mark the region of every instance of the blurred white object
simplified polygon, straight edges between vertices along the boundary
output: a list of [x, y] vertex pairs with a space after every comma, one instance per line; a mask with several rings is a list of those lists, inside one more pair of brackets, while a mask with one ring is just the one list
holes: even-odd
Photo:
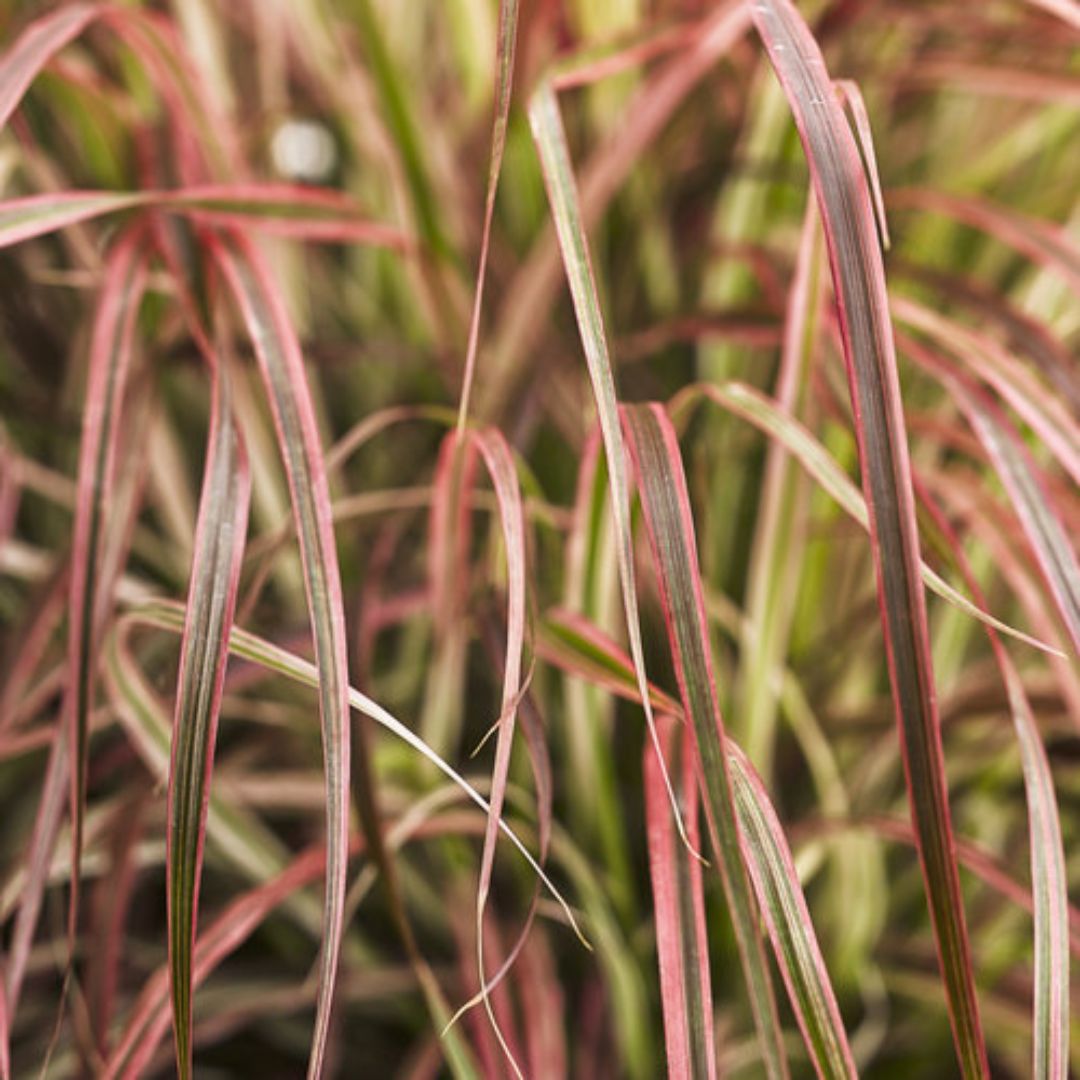
[[323, 124], [309, 119], [290, 119], [281, 123], [273, 136], [271, 150], [274, 166], [278, 173], [291, 180], [313, 183], [327, 181], [337, 162], [337, 149], [333, 136]]

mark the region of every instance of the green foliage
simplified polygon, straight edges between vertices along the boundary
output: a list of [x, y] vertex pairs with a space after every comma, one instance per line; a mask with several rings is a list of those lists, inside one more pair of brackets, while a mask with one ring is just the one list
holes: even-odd
[[607, 1076], [1066, 1076], [1080, 1068], [1069, 966], [1080, 951], [1077, 740], [1080, 736], [1080, 448], [1077, 13], [1069, 0], [962, 5], [743, 0], [517, 4], [516, 0], [64, 3], [22, 0], [0, 12], [0, 872], [0, 1078], [134, 1075]]

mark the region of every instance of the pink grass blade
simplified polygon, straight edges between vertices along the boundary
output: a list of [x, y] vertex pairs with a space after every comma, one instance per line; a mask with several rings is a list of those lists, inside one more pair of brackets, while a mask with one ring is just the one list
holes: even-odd
[[519, 0], [501, 0], [500, 5], [496, 66], [498, 74], [497, 79], [490, 159], [480, 251], [473, 306], [471, 314], [458, 419], [458, 432], [462, 432], [468, 414], [472, 387], [474, 379], [492, 224], [497, 190], [505, 147], [513, 84], [519, 4]]
[[508, 604], [506, 646], [501, 708], [489, 799], [490, 811], [484, 842], [477, 895], [476, 918], [478, 973], [485, 1009], [500, 1045], [516, 1074], [520, 1076], [520, 1070], [493, 1012], [487, 986], [483, 955], [484, 915], [490, 890], [499, 825], [507, 784], [518, 703], [521, 692], [521, 667], [524, 644], [526, 608], [526, 562], [524, 516], [520, 491], [512, 453], [503, 436], [496, 429], [486, 428], [470, 436], [485, 463], [495, 489], [506, 551]]
[[668, 632], [671, 653], [684, 710], [695, 734], [694, 743], [706, 797], [706, 816], [749, 992], [765, 1069], [771, 1077], [788, 1075], [773, 987], [757, 923], [757, 913], [743, 859], [715, 676], [688, 492], [674, 429], [661, 405], [623, 406], [623, 423], [634, 466]]
[[[775, 675], [787, 652], [800, 571], [805, 559], [807, 479], [798, 473], [781, 443], [769, 443], [753, 537], [745, 607], [747, 618], [740, 642], [740, 660], [734, 709], [748, 754], [765, 778], [771, 778], [779, 700]], [[783, 345], [775, 391], [779, 405], [792, 415], [803, 411], [806, 388], [820, 338], [822, 305], [824, 301], [824, 247], [816, 205], [811, 195], [807, 202], [796, 263], [785, 315]]]
[[[488, 816], [490, 809], [488, 801], [457, 771], [420, 738], [413, 730], [368, 696], [351, 687], [348, 691], [351, 708], [373, 720], [426, 759]], [[230, 653], [282, 675], [300, 684], [315, 688], [320, 688], [320, 672], [316, 665], [234, 625], [230, 637]], [[499, 819], [498, 828], [516, 849], [561, 909], [567, 923], [586, 947], [591, 948], [565, 898], [522, 841], [504, 820]], [[167, 601], [148, 601], [125, 617], [132, 623], [136, 622], [180, 634], [183, 626], [183, 607]]]
[[100, 589], [105, 551], [104, 534], [116, 466], [124, 395], [133, 355], [135, 327], [147, 275], [140, 231], [128, 231], [115, 246], [107, 263], [92, 334], [80, 449], [69, 589], [68, 676], [62, 705], [71, 752], [70, 805], [72, 825], [72, 872], [69, 931], [73, 942], [77, 921], [88, 749], [89, 714], [94, 692], [98, 634], [109, 595]]
[[[797, 420], [755, 388], [736, 382], [718, 384], [701, 384], [686, 388], [671, 403], [671, 413], [679, 420], [693, 398], [702, 397], [743, 418], [786, 449], [829, 496], [863, 529], [869, 531], [870, 519], [863, 495], [821, 443]], [[1013, 638], [1041, 651], [1057, 656], [1062, 656], [1057, 647], [1001, 621], [963, 595], [923, 561], [920, 573], [926, 587], [973, 618]]]
[[819, 47], [790, 0], [753, 0], [754, 20], [788, 99], [805, 149], [822, 215], [839, 308], [842, 339], [856, 425], [890, 677], [924, 879], [959, 1062], [964, 1076], [986, 1077], [989, 1071], [975, 988], [954, 845], [934, 684], [908, 453], [882, 257], [875, 230], [873, 209], [857, 148], [833, 92]]
[[917, 207], [943, 214], [972, 227], [988, 233], [1034, 262], [1059, 274], [1074, 291], [1080, 291], [1080, 249], [1065, 228], [1052, 222], [1017, 213], [988, 200], [919, 188], [912, 188], [890, 192], [890, 203], [898, 207]]
[[[668, 1075], [673, 1080], [691, 1080], [695, 1077], [715, 1078], [716, 1071], [707, 939], [705, 934], [701, 868], [676, 841], [658, 759], [647, 746], [642, 761], [648, 851], [656, 932]], [[696, 785], [692, 755], [684, 751], [683, 788], [687, 803], [687, 817], [692, 839], [696, 816]], [[670, 747], [677, 728], [671, 716], [661, 713], [657, 716], [662, 743]]]
[[233, 234], [226, 242], [215, 245], [214, 254], [237, 301], [254, 345], [274, 418], [293, 503], [319, 675], [319, 688], [326, 790], [327, 860], [323, 940], [321, 951], [315, 1029], [309, 1063], [309, 1078], [319, 1077], [324, 1064], [343, 927], [349, 820], [349, 687], [343, 600], [326, 473], [315, 415], [296, 332], [290, 322], [281, 295], [262, 256], [243, 235]]
[[731, 742], [727, 743], [746, 861], [810, 1059], [821, 1078], [843, 1077], [855, 1078], [857, 1073], [835, 997], [783, 829], [760, 778], [744, 754]]
[[[641, 693], [635, 679], [627, 675], [632, 672], [632, 661], [618, 645], [582, 615], [559, 609], [548, 612], [536, 644], [538, 655], [565, 671], [575, 674], [626, 699], [641, 704]], [[681, 705], [651, 682], [648, 689], [654, 712], [674, 715], [681, 714]]]
[[96, 1052], [104, 1058], [109, 1051], [112, 1022], [122, 970], [128, 918], [138, 878], [137, 845], [145, 831], [147, 796], [146, 788], [137, 788], [132, 796], [122, 800], [114, 811], [115, 832], [109, 839], [109, 873], [97, 881], [92, 902], [93, 916], [85, 985], [90, 1023]]
[[[302, 853], [278, 876], [233, 901], [200, 937], [192, 952], [192, 982], [196, 987], [229, 955], [242, 945], [260, 925], [271, 911], [304, 886], [324, 875], [325, 853], [319, 849]], [[169, 999], [170, 967], [158, 971], [146, 986], [134, 1006], [126, 1030], [103, 1071], [103, 1077], [135, 1078], [143, 1073], [157, 1045], [165, 1034], [170, 1020]]]
[[243, 446], [232, 416], [226, 370], [218, 364], [200, 511], [196, 528], [191, 580], [181, 649], [169, 779], [167, 883], [170, 984], [178, 1073], [184, 1079], [192, 1074], [192, 968], [210, 781], [228, 650], [228, 636], [234, 614], [247, 525], [251, 481]]
[[0, 129], [4, 126], [37, 75], [53, 56], [77, 37], [101, 12], [98, 4], [73, 3], [61, 7], [30, 25], [0, 59]]
[[338, 243], [359, 243], [399, 250], [409, 248], [409, 241], [398, 228], [364, 218], [353, 200], [333, 190], [274, 184], [240, 184], [236, 185], [197, 185], [170, 190], [127, 192], [95, 191], [71, 191], [55, 194], [27, 196], [0, 201], [0, 247], [5, 247], [107, 215], [137, 208], [155, 208], [181, 214], [210, 225], [255, 227], [268, 233], [294, 239]]
[[[1070, 929], [1067, 873], [1058, 806], [1050, 764], [1019, 672], [993, 627], [985, 628], [1007, 692], [1021, 757], [1027, 807], [1034, 922], [1033, 1076], [1042, 1080], [1064, 1080], [1068, 1076], [1070, 1031], [1069, 1010], [1069, 963]], [[981, 589], [960, 541], [945, 516], [925, 491], [919, 493], [948, 542], [954, 559], [972, 595], [982, 603]]]
[[70, 785], [69, 727], [61, 714], [50, 752], [41, 786], [37, 812], [26, 859], [26, 875], [13, 928], [5, 973], [6, 997], [9, 1015], [14, 1015], [17, 1010], [39, 916], [45, 887]]
[[45, 235], [100, 216], [143, 205], [147, 197], [139, 193], [92, 192], [67, 192], [63, 193], [12, 199], [0, 203], [0, 247], [10, 246], [25, 240]]
[[68, 584], [65, 570], [54, 577], [43, 593], [36, 598], [34, 615], [23, 629], [16, 649], [0, 671], [0, 733], [15, 725], [22, 704], [32, 683], [35, 691], [40, 689], [40, 682], [34, 678], [53, 638], [60, 628], [67, 600]]
[[988, 399], [954, 380], [951, 384], [952, 391], [992, 461], [1013, 504], [1030, 547], [1043, 574], [1076, 652], [1080, 654], [1080, 565], [1068, 533], [1047, 491], [1034, 462], [1018, 434], [1000, 411]]
[[[990, 385], [1032, 429], [1039, 439], [1061, 464], [1076, 484], [1080, 486], [1080, 425], [1061, 396], [1046, 387], [1006, 348], [989, 335], [957, 324], [953, 321], [909, 300], [898, 298], [893, 301], [893, 311], [898, 319], [918, 330], [964, 363]], [[931, 362], [934, 372], [950, 371], [951, 365]], [[934, 358], [920, 350], [912, 354], [917, 361]]]
[[[558, 102], [550, 82], [545, 82], [534, 92], [529, 105], [530, 122], [541, 165], [594, 395], [608, 468], [610, 501], [613, 518], [622, 597], [631, 653], [637, 674], [648, 731], [656, 753], [662, 758], [648, 691], [636, 591], [626, 463], [619, 423], [615, 383], [579, 199]], [[666, 784], [681, 836], [685, 839], [685, 832], [669, 777]]]
[[883, 248], [887, 251], [891, 244], [879, 171], [877, 163], [868, 111], [858, 84], [852, 80], [840, 79], [833, 82], [841, 99], [850, 111], [855, 131], [866, 169], [872, 195], [875, 215]]

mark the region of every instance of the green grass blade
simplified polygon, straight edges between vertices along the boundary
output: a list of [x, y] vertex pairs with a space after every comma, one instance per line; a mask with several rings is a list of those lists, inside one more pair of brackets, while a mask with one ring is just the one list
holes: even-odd
[[817, 1073], [822, 1078], [846, 1077], [855, 1078], [857, 1074], [833, 989], [828, 976], [796, 870], [781, 825], [762, 782], [745, 756], [729, 741], [729, 758], [746, 861], [808, 1052]]
[[[1069, 956], [1070, 942], [1068, 882], [1057, 796], [1047, 754], [1019, 671], [992, 626], [985, 628], [1006, 689], [1021, 758], [1027, 808], [1034, 925], [1033, 1077], [1043, 1080], [1065, 1080], [1069, 1070], [1070, 1014]], [[931, 498], [923, 496], [939, 527], [948, 540], [952, 555], [974, 597], [982, 601], [980, 586], [962, 545], [945, 516]]]
[[[716, 1064], [707, 940], [705, 928], [701, 865], [677, 842], [658, 760], [650, 747], [646, 747], [642, 761], [648, 855], [653, 897], [668, 1074], [671, 1080], [690, 1080], [694, 1077], [715, 1078]], [[677, 744], [683, 756], [683, 791], [687, 806], [687, 823], [695, 843], [697, 783], [688, 742], [684, 739]], [[677, 727], [670, 714], [658, 714], [662, 744], [672, 748]]]
[[74, 943], [79, 907], [79, 886], [89, 745], [89, 716], [93, 700], [97, 669], [97, 640], [108, 599], [105, 532], [116, 472], [124, 396], [133, 358], [137, 317], [146, 283], [147, 271], [141, 232], [127, 231], [110, 254], [97, 307], [89, 354], [86, 399], [80, 447], [69, 588], [68, 669], [63, 705], [70, 755], [70, 809], [72, 825], [72, 882], [69, 912], [69, 932]]
[[[608, 468], [610, 502], [614, 524], [621, 589], [631, 653], [637, 673], [648, 730], [656, 753], [662, 757], [648, 693], [635, 581], [626, 463], [619, 423], [615, 384], [580, 205], [558, 103], [552, 84], [544, 81], [530, 100], [529, 117], [538, 152], [592, 385]], [[665, 781], [680, 833], [685, 843], [686, 837], [674, 792], [664, 770]]]
[[806, 154], [825, 229], [839, 308], [842, 337], [871, 526], [871, 540], [895, 708], [925, 884], [959, 1061], [964, 1076], [988, 1076], [988, 1063], [976, 995], [954, 845], [933, 676], [906, 437], [882, 259], [867, 182], [856, 145], [839, 106], [817, 43], [789, 0], [753, 0], [754, 20], [791, 106]]
[[[703, 398], [742, 417], [785, 448], [842, 510], [865, 530], [870, 531], [870, 520], [863, 495], [824, 446], [796, 419], [755, 388], [736, 382], [721, 384], [702, 384], [689, 387], [672, 400], [670, 411], [676, 420], [681, 421], [690, 403], [696, 398]], [[943, 599], [974, 619], [1032, 647], [1055, 656], [1063, 655], [1056, 647], [998, 619], [953, 587], [923, 560], [920, 571], [924, 585]]]
[[279, 448], [284, 459], [297, 528], [318, 671], [325, 776], [327, 831], [327, 872], [324, 925], [315, 1029], [309, 1063], [309, 1077], [319, 1077], [323, 1068], [343, 927], [349, 821], [349, 688], [344, 609], [327, 478], [314, 411], [298, 340], [268, 267], [250, 242], [236, 234], [213, 249], [241, 311], [256, 351], [278, 433]]
[[691, 723], [706, 796], [706, 814], [747, 983], [765, 1069], [771, 1077], [788, 1075], [773, 988], [757, 923], [757, 913], [741, 851], [739, 833], [699, 569], [689, 498], [674, 430], [661, 405], [623, 406], [622, 414], [629, 448], [633, 459], [669, 636], [670, 648], [685, 712]]
[[201, 505], [196, 530], [191, 579], [181, 651], [169, 778], [167, 881], [170, 983], [178, 1072], [183, 1079], [192, 1075], [192, 967], [208, 803], [208, 793], [228, 649], [228, 633], [234, 616], [250, 499], [250, 476], [240, 437], [233, 420], [226, 370], [218, 365]]
[[[430, 762], [486, 814], [490, 815], [490, 804], [462, 775], [436, 753], [405, 724], [368, 696], [350, 687], [348, 693], [351, 708], [375, 721]], [[255, 635], [234, 626], [230, 636], [230, 652], [234, 655], [251, 661], [303, 685], [318, 689], [321, 681], [320, 671], [315, 665]], [[560, 907], [567, 921], [583, 944], [588, 944], [568, 903], [519, 837], [501, 818], [497, 827], [517, 850]], [[183, 610], [178, 604], [160, 600], [146, 602], [127, 615], [128, 619], [180, 634], [183, 626]]]
[[1067, 630], [1074, 650], [1080, 654], [1080, 566], [1066, 528], [1039, 478], [1037, 468], [1019, 436], [996, 407], [984, 396], [979, 395], [957, 382], [952, 382], [953, 393], [991, 459], [1013, 504], [1030, 546]]
[[470, 322], [459, 409], [458, 430], [462, 431], [468, 414], [480, 333], [480, 325], [495, 201], [504, 153], [512, 93], [519, 5], [519, 0], [501, 0], [500, 7], [496, 65], [498, 70], [488, 179], [473, 307]]

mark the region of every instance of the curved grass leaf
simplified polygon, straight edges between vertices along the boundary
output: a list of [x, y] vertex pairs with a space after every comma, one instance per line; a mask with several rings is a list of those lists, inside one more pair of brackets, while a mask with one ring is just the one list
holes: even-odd
[[[736, 735], [743, 739], [750, 757], [766, 780], [772, 775], [778, 705], [776, 671], [787, 653], [799, 577], [805, 559], [807, 476], [798, 472], [782, 444], [773, 441], [769, 446], [762, 479], [748, 575], [745, 624], [740, 635], [740, 659], [733, 712], [738, 721]], [[785, 315], [783, 346], [776, 383], [777, 404], [792, 415], [802, 410], [808, 377], [820, 334], [824, 270], [823, 243], [815, 202], [810, 198], [805, 212], [795, 271]]]
[[959, 1061], [964, 1075], [986, 1077], [989, 1070], [979, 1014], [955, 854], [934, 685], [907, 445], [882, 259], [867, 182], [854, 140], [834, 95], [820, 49], [790, 0], [753, 0], [753, 18], [789, 102], [806, 153], [823, 220], [839, 308], [840, 324], [871, 528], [871, 539], [890, 677], [924, 879]]
[[1018, 515], [1026, 537], [1050, 590], [1069, 635], [1074, 650], [1080, 654], [1080, 565], [1067, 532], [1040, 480], [1037, 468], [1019, 436], [996, 407], [987, 399], [953, 380], [951, 386], [953, 395], [967, 416], [997, 471]]
[[136, 319], [148, 276], [141, 232], [128, 230], [113, 249], [107, 262], [91, 339], [72, 538], [72, 563], [69, 585], [68, 674], [62, 707], [71, 751], [70, 803], [72, 826], [72, 878], [68, 928], [74, 942], [79, 902], [79, 883], [87, 770], [89, 716], [94, 690], [98, 635], [108, 600], [108, 580], [102, 581], [106, 555], [104, 535], [120, 442], [122, 405], [133, 354]]
[[[325, 874], [325, 852], [320, 847], [303, 851], [272, 878], [234, 900], [199, 937], [194, 950], [193, 979], [195, 986], [204, 982], [225, 959], [243, 945], [276, 908], [301, 899], [303, 889]], [[166, 966], [155, 972], [134, 1004], [123, 1035], [101, 1072], [103, 1080], [136, 1077], [145, 1072], [158, 1044], [165, 1034], [170, 1019], [168, 983], [169, 973]], [[481, 824], [452, 811], [431, 819], [432, 806], [445, 801], [445, 792], [437, 792], [438, 798], [417, 805], [394, 826], [387, 839], [390, 847], [395, 849], [414, 837], [436, 837], [482, 828]], [[350, 841], [349, 854], [352, 858], [366, 850], [363, 836], [355, 836]]]
[[0, 202], [0, 248], [45, 235], [88, 220], [131, 209], [156, 209], [180, 213], [207, 224], [256, 227], [270, 233], [303, 240], [369, 244], [401, 250], [409, 245], [405, 235], [395, 227], [362, 219], [351, 199], [329, 190], [271, 184], [246, 184], [237, 185], [199, 185], [171, 190], [130, 192], [78, 191], [21, 197]]
[[201, 504], [196, 530], [191, 578], [181, 650], [169, 777], [167, 876], [167, 906], [170, 978], [178, 1073], [183, 1079], [192, 1076], [192, 964], [208, 803], [208, 793], [228, 650], [228, 633], [233, 619], [250, 502], [250, 476], [241, 440], [233, 420], [225, 368], [218, 364]]
[[[652, 885], [668, 1073], [671, 1080], [716, 1077], [716, 1070], [707, 938], [705, 933], [701, 867], [676, 840], [658, 760], [647, 746], [642, 761], [649, 866]], [[684, 750], [682, 775], [688, 827], [695, 842], [697, 788], [692, 756]], [[660, 713], [658, 721], [662, 743], [671, 748], [677, 728], [670, 714]]]
[[474, 378], [492, 223], [496, 196], [504, 152], [512, 93], [518, 18], [519, 0], [501, 0], [500, 5], [496, 66], [498, 71], [488, 179], [475, 291], [467, 344], [457, 430], [462, 431], [468, 414], [472, 385]]
[[729, 740], [728, 751], [746, 861], [804, 1039], [811, 1060], [820, 1078], [857, 1077], [846, 1034], [783, 829], [762, 783], [746, 756]]
[[156, 83], [172, 113], [181, 172], [188, 180], [202, 174], [201, 155], [209, 152], [220, 175], [237, 175], [238, 156], [230, 125], [212, 121], [214, 114], [183, 48], [167, 21], [152, 13], [108, 3], [76, 3], [64, 5], [30, 25], [0, 60], [0, 129], [6, 123], [37, 75], [52, 57], [82, 33], [93, 21], [102, 20], [132, 47]]
[[[897, 318], [924, 333], [938, 345], [963, 362], [991, 386], [1029, 426], [1076, 483], [1080, 485], [1080, 426], [1062, 396], [1047, 388], [1012, 354], [989, 335], [970, 329], [908, 299], [894, 299], [892, 306]], [[933, 363], [933, 372], [951, 371], [951, 365]], [[920, 361], [930, 355], [920, 350], [912, 353], [912, 358]], [[908, 348], [902, 344], [902, 351], [909, 352]]]
[[[486, 814], [490, 814], [490, 804], [466, 779], [427, 745], [412, 730], [372, 699], [350, 686], [348, 693], [351, 708], [375, 721], [420, 754], [453, 783]], [[320, 673], [316, 665], [234, 625], [230, 635], [229, 648], [233, 655], [250, 661], [303, 685], [319, 689]], [[519, 837], [504, 820], [499, 819], [498, 828], [517, 850], [560, 907], [569, 925], [584, 945], [589, 946], [568, 903]], [[168, 601], [148, 600], [126, 615], [128, 620], [176, 633], [182, 633], [184, 614], [182, 606]]]
[[[993, 627], [985, 628], [1006, 688], [1021, 757], [1027, 807], [1034, 921], [1033, 1077], [1039, 1080], [1065, 1080], [1069, 1067], [1069, 947], [1070, 935], [1067, 873], [1060, 821], [1050, 764], [1019, 672]], [[924, 496], [923, 501], [931, 510], [973, 597], [982, 602], [980, 587], [961, 543], [933, 500]]]
[[[609, 490], [624, 611], [630, 645], [650, 738], [657, 755], [662, 758], [648, 691], [634, 573], [633, 550], [625, 456], [620, 431], [615, 384], [580, 205], [558, 102], [552, 85], [547, 80], [534, 92], [529, 105], [529, 118], [540, 161], [593, 390], [609, 476]], [[681, 837], [687, 840], [675, 796], [665, 768], [663, 774]]]
[[71, 3], [30, 24], [0, 59], [0, 129], [4, 126], [37, 75], [55, 54], [76, 38], [100, 12], [99, 4]]
[[315, 1029], [309, 1062], [309, 1078], [322, 1075], [342, 935], [349, 827], [349, 686], [343, 601], [326, 474], [315, 415], [297, 337], [267, 265], [249, 241], [235, 232], [224, 242], [214, 244], [213, 251], [243, 315], [256, 352], [273, 415], [290, 488], [319, 673], [319, 690], [326, 791], [327, 859], [324, 924]]
[[499, 825], [506, 789], [518, 703], [521, 692], [521, 666], [525, 632], [526, 570], [524, 515], [512, 452], [501, 433], [491, 428], [472, 433], [471, 437], [484, 461], [495, 489], [506, 551], [508, 604], [506, 646], [501, 708], [489, 800], [491, 807], [486, 831], [477, 893], [476, 926], [480, 990], [490, 1022], [503, 1051], [517, 1075], [521, 1074], [494, 1014], [487, 986], [483, 955], [484, 930], [483, 918], [489, 894]]
[[[166, 786], [169, 778], [172, 736], [170, 717], [149, 686], [132, 651], [129, 639], [139, 620], [127, 614], [118, 619], [104, 646], [103, 675], [111, 705], [135, 751], [157, 783]], [[209, 810], [205, 834], [206, 842], [217, 857], [251, 883], [260, 883], [282, 872], [288, 862], [289, 852], [272, 831], [225, 791], [211, 789], [208, 794]], [[321, 905], [307, 894], [301, 894], [291, 912], [297, 925], [317, 940], [321, 932]], [[179, 637], [184, 632], [185, 608], [178, 604], [171, 610], [175, 621], [169, 626]]]
[[[301, 854], [279, 875], [234, 901], [199, 938], [192, 952], [192, 981], [194, 986], [204, 980], [222, 960], [244, 943], [272, 910], [305, 885], [320, 878], [325, 871], [325, 857], [322, 849]], [[102, 1072], [104, 1078], [133, 1077], [141, 1075], [167, 1029], [170, 1017], [169, 1004], [170, 964], [149, 981], [136, 1003], [124, 1034]]]
[[[559, 609], [547, 613], [537, 644], [538, 654], [551, 663], [580, 675], [589, 681], [629, 700], [640, 702], [640, 691], [637, 687], [627, 688], [624, 681], [625, 671], [632, 668], [632, 661], [622, 656], [622, 651], [584, 616]], [[651, 682], [648, 687], [653, 711], [668, 714], [677, 714], [680, 710], [680, 704]]]
[[[865, 530], [870, 531], [870, 522], [864, 497], [825, 448], [800, 422], [755, 388], [735, 382], [720, 384], [703, 384], [689, 387], [672, 400], [670, 411], [676, 419], [681, 419], [688, 404], [694, 397], [700, 396], [744, 418], [787, 449], [826, 493], [836, 501], [843, 511]], [[957, 590], [923, 561], [920, 568], [924, 585], [946, 601], [980, 622], [1041, 651], [1058, 656], [1062, 655], [1056, 647], [1015, 628], [991, 615]]]
[[771, 1077], [788, 1075], [773, 988], [757, 923], [757, 914], [743, 860], [715, 677], [688, 493], [674, 430], [661, 405], [622, 406], [623, 424], [634, 465], [668, 632], [670, 649], [685, 713], [693, 728], [695, 747], [704, 785], [706, 815], [754, 1013], [764, 1066]]

